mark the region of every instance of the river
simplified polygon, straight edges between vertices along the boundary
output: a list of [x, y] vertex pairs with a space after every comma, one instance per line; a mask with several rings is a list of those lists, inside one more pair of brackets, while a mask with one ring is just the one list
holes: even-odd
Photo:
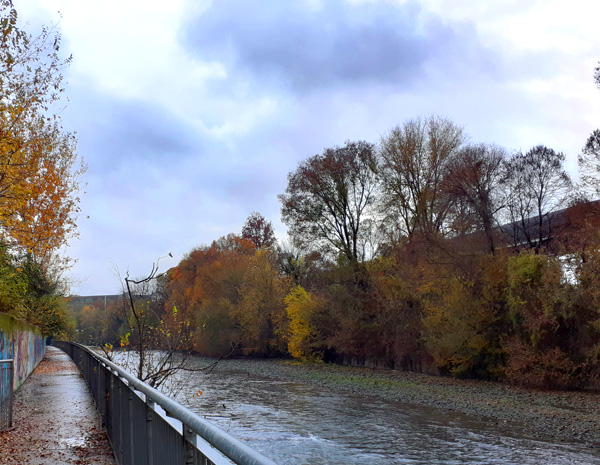
[[281, 465], [322, 464], [336, 465], [361, 464], [508, 464], [555, 465], [600, 464], [600, 456], [593, 450], [579, 443], [564, 444], [545, 442], [536, 439], [523, 428], [433, 408], [388, 401], [372, 396], [347, 394], [318, 386], [253, 375], [239, 369], [239, 362], [234, 369], [228, 369], [226, 363], [211, 373], [193, 373], [185, 375], [185, 383], [178, 397], [180, 402]]

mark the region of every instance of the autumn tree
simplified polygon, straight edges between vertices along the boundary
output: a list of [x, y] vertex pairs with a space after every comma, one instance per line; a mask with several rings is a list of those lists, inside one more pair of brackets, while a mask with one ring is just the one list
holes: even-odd
[[506, 154], [504, 150], [492, 145], [479, 144], [466, 146], [459, 151], [456, 157], [448, 164], [448, 173], [442, 186], [444, 192], [453, 199], [453, 230], [468, 233], [483, 231], [487, 244], [488, 252], [493, 254], [495, 250], [495, 244], [494, 229], [497, 225], [497, 214], [503, 206], [502, 183], [504, 176], [504, 165]]
[[380, 154], [381, 159], [380, 168], [383, 196], [382, 208], [386, 215], [386, 222], [397, 235], [407, 236], [410, 240], [415, 234], [427, 236], [443, 232], [447, 215], [450, 208], [449, 198], [445, 194], [442, 188], [442, 184], [448, 173], [449, 164], [456, 155], [464, 140], [462, 129], [447, 119], [436, 116], [430, 116], [409, 121], [392, 129], [389, 134], [382, 139]]
[[553, 213], [565, 205], [572, 183], [564, 168], [565, 154], [539, 144], [524, 154], [516, 154], [509, 160], [506, 178], [507, 198], [506, 209], [508, 224], [504, 229], [511, 237], [515, 246], [524, 246], [538, 250], [556, 234], [556, 224]]
[[479, 273], [473, 278], [465, 276], [450, 267], [429, 266], [425, 268], [420, 280], [419, 290], [423, 308], [422, 319], [424, 328], [423, 339], [438, 368], [444, 373], [449, 373], [459, 377], [498, 378], [502, 375], [503, 354], [501, 346], [502, 320], [505, 297], [506, 277], [506, 258], [499, 254], [479, 256], [477, 262]]
[[591, 193], [595, 199], [600, 198], [600, 130], [596, 129], [592, 133], [586, 142], [581, 154], [578, 157], [578, 165], [580, 173], [580, 181], [583, 188], [586, 193]]
[[570, 333], [570, 345], [573, 351], [577, 353], [581, 370], [576, 373], [583, 385], [589, 381], [596, 382], [600, 381], [600, 314], [598, 310], [600, 306], [600, 249], [598, 245], [598, 236], [596, 233], [596, 243], [587, 250], [588, 255], [587, 259], [577, 270], [577, 278], [578, 284], [574, 301], [574, 307], [571, 314], [576, 321], [572, 326]]
[[372, 291], [368, 297], [367, 305], [372, 309], [363, 320], [360, 331], [369, 335], [360, 341], [365, 349], [365, 356], [377, 358], [391, 368], [414, 371], [419, 371], [425, 365], [429, 364], [429, 357], [423, 345], [421, 317], [423, 309], [417, 291], [416, 267], [412, 267], [399, 253], [397, 257], [378, 257], [368, 263]]
[[319, 309], [320, 304], [317, 298], [309, 293], [299, 285], [291, 289], [289, 294], [285, 299], [286, 310], [289, 321], [289, 330], [288, 349], [291, 356], [303, 360], [320, 360], [323, 356], [322, 351], [318, 350], [319, 344], [319, 330], [315, 325], [314, 318]]
[[363, 141], [348, 142], [342, 147], [331, 148], [300, 163], [296, 170], [288, 175], [288, 185], [285, 194], [279, 195], [279, 199], [282, 204], [282, 219], [290, 229], [290, 234], [301, 247], [309, 250], [316, 248], [328, 253], [340, 254], [356, 269], [365, 256], [365, 249], [377, 185], [375, 172], [377, 164], [374, 145]]
[[78, 329], [81, 334], [77, 334], [77, 339], [76, 341], [84, 344], [101, 345], [103, 328], [105, 325], [105, 319], [103, 309], [93, 303], [92, 305], [85, 305], [81, 310], [78, 320]]
[[510, 319], [513, 326], [513, 332], [506, 342], [505, 347], [508, 357], [506, 369], [507, 378], [514, 383], [548, 387], [574, 387], [577, 383], [577, 362], [572, 355], [570, 326], [574, 316], [571, 310], [569, 286], [562, 281], [562, 270], [557, 259], [543, 255], [536, 255], [525, 252], [508, 260], [508, 304]]
[[52, 258], [52, 253], [61, 247], [75, 233], [79, 202], [78, 193], [80, 188], [78, 178], [86, 168], [77, 158], [74, 136], [63, 130], [60, 118], [54, 109], [60, 102], [60, 97], [63, 90], [61, 70], [70, 63], [71, 59], [61, 60], [59, 56], [60, 35], [56, 30], [44, 28], [36, 38], [17, 28], [17, 13], [10, 0], [3, 0], [0, 4], [0, 76], [0, 186], [0, 226], [3, 240], [30, 254], [34, 259], [43, 264]]
[[260, 249], [250, 258], [241, 283], [241, 301], [232, 310], [232, 314], [241, 332], [241, 344], [245, 352], [271, 355], [275, 354], [279, 355], [286, 353], [287, 330], [287, 319], [284, 307], [284, 299], [289, 290], [290, 284], [288, 280], [281, 279], [276, 265], [276, 253], [270, 250]]
[[234, 315], [244, 296], [242, 290], [245, 275], [256, 249], [251, 242], [233, 234], [216, 239], [210, 246], [201, 246], [190, 252], [169, 274], [167, 289], [170, 295], [167, 301], [167, 308], [175, 305], [195, 329], [194, 336], [194, 346], [198, 352], [208, 355], [220, 357], [241, 349], [243, 338], [242, 329]]
[[[597, 129], [592, 132], [583, 148], [582, 152], [578, 157], [578, 164], [580, 175], [580, 182], [585, 194], [583, 195], [592, 194], [597, 200], [600, 196], [600, 130]], [[594, 81], [600, 90], [600, 61], [599, 66], [594, 69]]]
[[276, 242], [274, 234], [274, 230], [271, 222], [266, 220], [259, 212], [253, 212], [246, 220], [242, 230], [241, 237], [252, 242], [257, 247], [255, 248], [260, 249], [273, 246]]

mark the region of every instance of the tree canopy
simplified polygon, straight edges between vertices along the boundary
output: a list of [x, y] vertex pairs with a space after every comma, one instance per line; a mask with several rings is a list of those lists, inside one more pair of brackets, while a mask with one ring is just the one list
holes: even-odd
[[65, 335], [71, 325], [62, 295], [66, 292], [60, 280], [60, 274], [69, 263], [60, 253], [70, 238], [76, 235], [76, 223], [79, 212], [80, 177], [86, 168], [76, 151], [76, 139], [74, 134], [64, 130], [60, 116], [63, 88], [61, 71], [71, 62], [71, 57], [60, 59], [61, 35], [55, 28], [43, 28], [36, 37], [19, 28], [17, 11], [10, 0], [0, 0], [0, 245], [2, 249], [0, 265], [12, 278], [4, 281], [1, 310], [39, 325], [45, 334]]
[[301, 246], [309, 249], [315, 246], [328, 253], [334, 252], [342, 254], [351, 264], [358, 264], [365, 256], [366, 243], [369, 237], [369, 222], [374, 204], [377, 184], [376, 177], [377, 163], [374, 145], [363, 141], [347, 143], [342, 147], [331, 148], [300, 163], [296, 171], [288, 175], [288, 186], [285, 193], [279, 196], [282, 206], [282, 220], [289, 226], [291, 234]]
[[381, 140], [381, 174], [383, 197], [383, 210], [387, 213], [388, 221], [401, 234], [411, 238], [418, 233], [429, 235], [443, 232], [450, 204], [441, 187], [448, 173], [449, 166], [464, 141], [463, 129], [446, 119], [436, 116], [411, 120], [394, 128]]
[[36, 38], [17, 27], [17, 13], [10, 0], [3, 0], [0, 4], [0, 227], [3, 241], [44, 263], [75, 234], [77, 215], [79, 211], [79, 177], [85, 170], [85, 166], [76, 153], [76, 140], [74, 135], [64, 130], [58, 113], [61, 95], [63, 91], [61, 70], [70, 63], [71, 59], [61, 60], [59, 53], [61, 41], [60, 33], [53, 29], [44, 28]]

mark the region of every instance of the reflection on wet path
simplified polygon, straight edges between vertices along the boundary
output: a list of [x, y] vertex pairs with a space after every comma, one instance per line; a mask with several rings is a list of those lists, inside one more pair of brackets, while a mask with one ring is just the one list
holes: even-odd
[[[375, 463], [380, 464], [541, 464], [565, 465], [582, 464], [600, 464], [600, 458], [593, 451], [580, 444], [553, 444], [529, 438], [521, 432], [510, 431], [507, 427], [464, 415], [443, 412], [437, 409], [390, 402], [371, 397], [334, 393], [322, 388], [311, 385], [250, 376], [246, 373], [221, 371], [210, 374], [190, 374], [179, 400], [219, 426], [280, 464], [327, 464], [331, 465]], [[200, 387], [204, 394], [190, 399], [189, 393], [197, 392]]]

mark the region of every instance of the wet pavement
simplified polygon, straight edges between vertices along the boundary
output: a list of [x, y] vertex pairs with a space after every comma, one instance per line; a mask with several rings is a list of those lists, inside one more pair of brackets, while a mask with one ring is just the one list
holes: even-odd
[[67, 464], [90, 465], [116, 465], [112, 449], [101, 425], [101, 420], [86, 384], [75, 365], [64, 352], [50, 345], [46, 350], [46, 355], [34, 372], [15, 394], [13, 410], [13, 429], [0, 434], [0, 464], [13, 465], [58, 465]]

